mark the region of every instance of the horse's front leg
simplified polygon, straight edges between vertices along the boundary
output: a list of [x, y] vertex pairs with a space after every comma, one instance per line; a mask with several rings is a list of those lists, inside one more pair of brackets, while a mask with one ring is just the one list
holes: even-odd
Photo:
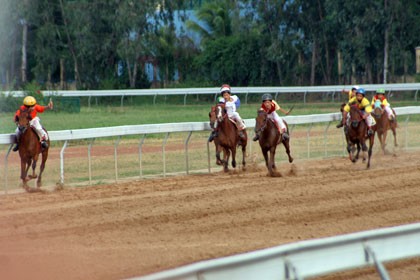
[[224, 172], [228, 172], [229, 168], [228, 170], [228, 163], [230, 155], [230, 150], [227, 148], [225, 148], [224, 159], [223, 158], [222, 163], [224, 168]]
[[370, 135], [369, 142], [368, 156], [367, 169], [371, 168], [370, 167], [370, 161], [372, 153], [374, 142], [374, 135], [372, 135], [371, 137]]
[[38, 177], [35, 171], [37, 163], [37, 161], [35, 158], [32, 162], [31, 167], [32, 165], [32, 174], [28, 176], [30, 179], [34, 179]]
[[216, 156], [216, 165], [222, 165], [222, 161], [220, 157], [220, 152], [221, 154], [222, 148], [224, 150], [218, 142], [219, 141], [213, 141], [215, 142]]
[[275, 158], [276, 146], [270, 148], [270, 158], [269, 167], [270, 165], [269, 170], [270, 176], [274, 177], [274, 172], [276, 168], [275, 162]]
[[246, 170], [246, 145], [243, 145], [242, 148], [242, 169], [245, 170]]
[[29, 168], [30, 165], [28, 164], [27, 166], [27, 161], [23, 159], [21, 159], [21, 176], [20, 176], [22, 181], [23, 187], [26, 189], [28, 189], [28, 187], [27, 183], [29, 179], [27, 177], [27, 172]]
[[363, 161], [364, 163], [366, 160], [366, 156], [368, 149], [366, 143], [366, 141], [364, 141], [361, 143], [362, 145]]
[[381, 146], [382, 149], [384, 154], [386, 154], [386, 143], [387, 135], [387, 131], [386, 129], [383, 133], [382, 139]]
[[265, 162], [267, 169], [269, 169], [270, 171], [269, 164], [268, 153], [268, 149], [266, 148], [261, 148]]
[[235, 168], [236, 168], [236, 147], [235, 145], [232, 149], [232, 167]]

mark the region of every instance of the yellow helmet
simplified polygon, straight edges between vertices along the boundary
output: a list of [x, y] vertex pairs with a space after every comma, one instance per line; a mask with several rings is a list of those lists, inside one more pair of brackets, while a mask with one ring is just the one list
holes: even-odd
[[37, 102], [35, 98], [32, 96], [26, 96], [23, 101], [23, 104], [26, 106], [31, 107], [29, 106], [34, 106]]

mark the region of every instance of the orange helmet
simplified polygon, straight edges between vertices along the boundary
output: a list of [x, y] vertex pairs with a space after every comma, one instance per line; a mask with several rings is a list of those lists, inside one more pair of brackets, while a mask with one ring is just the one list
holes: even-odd
[[37, 103], [36, 99], [32, 96], [26, 96], [23, 101], [23, 103], [24, 105], [29, 107], [33, 106]]

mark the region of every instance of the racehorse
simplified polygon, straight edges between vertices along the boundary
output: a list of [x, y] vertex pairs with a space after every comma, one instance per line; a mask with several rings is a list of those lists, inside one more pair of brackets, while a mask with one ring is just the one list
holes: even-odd
[[[20, 132], [19, 149], [19, 153], [21, 160], [21, 177], [23, 184], [23, 186], [28, 192], [30, 189], [27, 183], [29, 180], [37, 178], [37, 188], [39, 189], [41, 186], [41, 182], [42, 174], [44, 170], [46, 161], [47, 161], [50, 141], [47, 139], [48, 147], [46, 148], [42, 148], [37, 134], [34, 129], [30, 125], [29, 123], [31, 119], [31, 109], [26, 110], [20, 110], [20, 115], [18, 118], [18, 128]], [[39, 176], [35, 172], [36, 166], [39, 154], [42, 154], [42, 161], [40, 167]], [[28, 170], [32, 165], [32, 174], [28, 176]]]
[[[367, 135], [368, 126], [363, 118], [363, 112], [358, 108], [357, 104], [350, 105], [349, 120], [349, 124], [346, 128], [345, 126], [347, 145], [347, 152], [348, 150], [350, 160], [355, 163], [359, 159], [360, 148], [363, 152], [363, 162], [367, 161], [366, 160], [366, 151], [368, 151], [368, 155], [367, 168], [370, 168], [370, 162], [374, 140], [375, 132], [370, 136]], [[367, 138], [369, 141], [369, 148], [367, 147], [366, 142]], [[355, 144], [357, 147], [357, 152], [355, 156], [354, 154], [356, 149]], [[376, 129], [373, 126], [372, 129]]]
[[[231, 163], [233, 168], [236, 168], [236, 152], [237, 146], [241, 146], [242, 152], [242, 169], [245, 170], [246, 163], [245, 159], [246, 155], [247, 137], [246, 130], [242, 130], [245, 136], [243, 140], [240, 138], [238, 129], [233, 121], [229, 119], [229, 118], [224, 109], [224, 105], [217, 105], [212, 107], [212, 112], [209, 114], [211, 119], [214, 113], [215, 121], [214, 125], [217, 127], [218, 135], [215, 139], [218, 138], [215, 142], [216, 148], [216, 157], [217, 161], [223, 165], [225, 172], [228, 172], [228, 162], [231, 153], [232, 157]], [[224, 153], [223, 160], [220, 156], [221, 151], [225, 152]]]
[[[392, 121], [389, 120], [387, 113], [384, 113], [384, 112], [383, 108], [379, 105], [378, 107], [376, 104], [374, 110], [372, 114], [375, 119], [377, 128], [376, 130], [381, 146], [381, 148], [384, 154], [386, 154], [386, 149], [385, 149], [388, 130], [391, 129], [394, 139], [394, 147], [398, 147], [396, 136], [396, 131], [397, 125], [396, 118]], [[396, 116], [395, 111], [393, 111], [394, 115], [395, 116]]]
[[[269, 119], [267, 113], [263, 110], [259, 109], [257, 113], [255, 128], [255, 132], [259, 137], [259, 144], [265, 160], [266, 166], [268, 169], [270, 176], [274, 177], [276, 174], [275, 156], [277, 145], [281, 142], [284, 146], [286, 150], [288, 157], [289, 163], [293, 163], [293, 158], [291, 157], [290, 152], [289, 138], [285, 139], [280, 139], [281, 136], [279, 131], [273, 120]], [[285, 124], [287, 129], [287, 133], [289, 133], [288, 125], [283, 119], [284, 124]], [[268, 150], [270, 153], [270, 158], [268, 158]]]
[[[216, 113], [216, 106], [212, 106], [210, 111], [209, 114], [210, 123], [210, 127], [214, 130], [216, 129], [216, 120], [217, 122]], [[213, 141], [215, 146], [216, 151], [216, 155], [219, 150], [219, 154], [222, 149], [224, 152], [224, 148], [220, 145], [219, 141], [220, 142], [218, 137], [214, 137]], [[218, 165], [222, 165], [222, 164], [221, 160], [216, 158], [216, 164]]]

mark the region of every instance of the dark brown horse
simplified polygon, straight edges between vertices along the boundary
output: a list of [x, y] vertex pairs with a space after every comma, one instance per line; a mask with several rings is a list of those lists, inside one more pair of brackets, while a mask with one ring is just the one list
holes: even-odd
[[[242, 159], [242, 169], [245, 170], [246, 163], [245, 159], [246, 157], [247, 135], [246, 130], [243, 131], [245, 140], [240, 138], [238, 129], [234, 122], [228, 118], [223, 105], [217, 105], [212, 107], [212, 111], [210, 114], [211, 121], [212, 123], [213, 113], [215, 118], [214, 125], [217, 129], [218, 135], [215, 139], [216, 151], [216, 156], [217, 162], [219, 162], [223, 165], [225, 173], [229, 170], [228, 165], [230, 154], [232, 154], [232, 159], [231, 163], [233, 168], [236, 168], [236, 152], [237, 146], [241, 146], [243, 158]], [[223, 150], [224, 153], [223, 160], [220, 156], [220, 154]]]
[[[345, 129], [346, 136], [347, 142], [347, 152], [348, 150], [350, 160], [355, 163], [359, 159], [360, 148], [363, 152], [363, 162], [367, 161], [366, 160], [366, 150], [368, 154], [367, 168], [370, 168], [370, 162], [374, 140], [375, 133], [368, 137], [367, 133], [368, 127], [364, 118], [363, 117], [363, 113], [358, 107], [356, 103], [350, 107], [349, 118], [349, 125]], [[369, 140], [369, 149], [366, 144], [366, 140]], [[357, 145], [357, 151], [356, 155], [354, 154], [356, 150]], [[372, 129], [376, 129], [373, 126]]]
[[[277, 146], [280, 142], [285, 146], [286, 152], [288, 156], [289, 163], [293, 163], [293, 159], [290, 154], [290, 138], [282, 139], [280, 133], [273, 120], [269, 119], [267, 113], [263, 110], [258, 110], [256, 120], [255, 129], [255, 133], [259, 135], [259, 144], [265, 160], [266, 166], [268, 170], [271, 177], [278, 176], [276, 172], [275, 157], [276, 150]], [[284, 124], [285, 124], [287, 129], [287, 133], [289, 134], [288, 124], [283, 120]], [[270, 152], [270, 156], [268, 159], [268, 152]]]
[[386, 148], [385, 150], [388, 130], [391, 130], [393, 134], [394, 138], [394, 147], [398, 147], [396, 136], [396, 132], [397, 124], [395, 111], [393, 111], [395, 118], [393, 121], [389, 120], [387, 113], [383, 111], [385, 110], [380, 106], [375, 106], [372, 116], [375, 118], [376, 124], [377, 129], [376, 130], [379, 140], [381, 144], [381, 148], [384, 154], [386, 154]]
[[[46, 161], [47, 161], [49, 148], [43, 148], [41, 146], [38, 135], [29, 123], [31, 119], [30, 113], [30, 109], [28, 110], [21, 110], [20, 115], [18, 119], [18, 128], [21, 134], [19, 144], [19, 153], [21, 160], [21, 177], [23, 184], [23, 186], [28, 192], [30, 189], [27, 183], [29, 180], [37, 178], [37, 188], [39, 189], [41, 186], [41, 182], [42, 174], [44, 170]], [[35, 174], [35, 170], [39, 154], [42, 154], [42, 161], [40, 167], [39, 175]], [[32, 174], [28, 176], [28, 170], [32, 165]], [[49, 140], [47, 140], [48, 146], [49, 147]]]

